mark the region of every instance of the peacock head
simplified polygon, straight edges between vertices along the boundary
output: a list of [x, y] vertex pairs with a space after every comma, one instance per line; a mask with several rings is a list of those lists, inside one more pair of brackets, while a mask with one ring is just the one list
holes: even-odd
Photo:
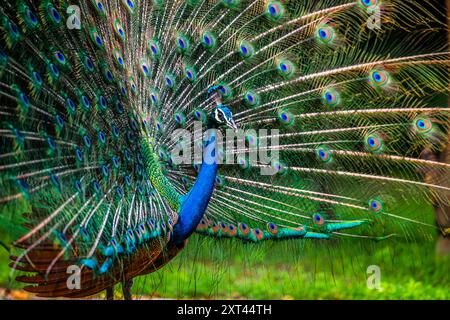
[[223, 127], [227, 127], [237, 131], [237, 127], [233, 118], [233, 115], [230, 109], [226, 106], [222, 104], [221, 96], [218, 92], [223, 87], [219, 85], [211, 87], [208, 91], [208, 97], [213, 95], [216, 103], [216, 107], [212, 111], [209, 118], [213, 126], [218, 128]]
[[233, 118], [233, 115], [229, 108], [223, 105], [219, 104], [219, 106], [218, 104], [214, 110], [213, 110], [210, 118], [214, 121], [217, 127], [222, 127], [224, 126], [232, 129], [236, 131], [237, 131], [237, 127]]

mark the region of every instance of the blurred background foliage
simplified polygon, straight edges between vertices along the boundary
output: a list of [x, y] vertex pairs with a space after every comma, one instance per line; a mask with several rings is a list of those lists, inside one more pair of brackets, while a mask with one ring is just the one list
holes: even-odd
[[[399, 243], [392, 239], [381, 242], [351, 241], [343, 244], [340, 240], [329, 241], [325, 246], [319, 241], [308, 241], [266, 242], [259, 244], [245, 244], [232, 240], [212, 241], [194, 235], [184, 251], [167, 266], [155, 273], [137, 280], [133, 290], [137, 297], [157, 299], [161, 298], [174, 299], [385, 299], [389, 300], [406, 299], [433, 299], [446, 300], [450, 299], [450, 256], [436, 254], [436, 239], [421, 243]], [[14, 202], [13, 207], [4, 206], [0, 215], [0, 288], [15, 290], [20, 288], [20, 284], [10, 281], [11, 271], [8, 265], [9, 243], [25, 231], [17, 226], [24, 222], [22, 214], [30, 209], [24, 201], [21, 205]], [[381, 290], [368, 289], [367, 282], [368, 277], [367, 268], [374, 265], [381, 268]], [[430, 217], [430, 223], [434, 223], [436, 215], [433, 207], [425, 206], [417, 206], [417, 211]], [[33, 298], [28, 294], [21, 294], [20, 298]], [[438, 0], [446, 3], [450, 9], [450, 0]], [[121, 298], [121, 290], [117, 290], [116, 298]], [[0, 290], [0, 299], [5, 290]], [[23, 210], [16, 209], [22, 205]]]
[[[366, 247], [356, 245], [338, 254], [333, 253], [333, 248], [314, 243], [289, 242], [289, 243], [240, 244], [235, 241], [224, 240], [218, 243], [194, 237], [185, 250], [172, 262], [160, 271], [146, 277], [141, 277], [135, 283], [134, 290], [137, 298], [192, 299], [425, 299], [450, 299], [450, 257], [440, 257], [435, 254], [435, 246], [433, 242], [422, 244], [403, 244], [393, 247], [382, 243], [372, 244]], [[0, 287], [20, 288], [16, 282], [9, 285], [10, 270], [7, 265], [7, 251], [2, 249], [0, 253]], [[373, 264], [381, 268], [381, 291], [367, 288], [367, 268]], [[116, 298], [121, 298], [121, 290], [117, 290]], [[103, 298], [102, 294], [96, 298]]]

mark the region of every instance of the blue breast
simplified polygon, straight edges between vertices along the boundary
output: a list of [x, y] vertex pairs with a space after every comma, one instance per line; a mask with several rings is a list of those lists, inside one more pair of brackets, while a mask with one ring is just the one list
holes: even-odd
[[207, 141], [202, 165], [196, 181], [194, 185], [190, 191], [183, 199], [179, 215], [179, 219], [177, 223], [174, 227], [173, 240], [175, 244], [180, 244], [190, 236], [195, 230], [206, 210], [214, 189], [215, 181], [218, 169], [218, 164], [216, 158], [216, 152], [215, 133], [212, 133], [208, 141]]

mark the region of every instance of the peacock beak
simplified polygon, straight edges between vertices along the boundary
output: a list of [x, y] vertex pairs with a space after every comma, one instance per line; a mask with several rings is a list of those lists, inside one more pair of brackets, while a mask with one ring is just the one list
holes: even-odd
[[234, 130], [234, 132], [237, 132], [238, 130], [238, 128], [234, 120], [233, 119], [229, 119], [231, 120], [227, 121], [227, 126]]

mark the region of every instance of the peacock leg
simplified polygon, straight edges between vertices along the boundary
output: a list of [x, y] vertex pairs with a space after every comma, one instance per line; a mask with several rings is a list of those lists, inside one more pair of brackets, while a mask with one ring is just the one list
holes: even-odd
[[131, 279], [123, 282], [122, 287], [123, 292], [124, 300], [132, 300], [132, 296], [131, 291], [133, 284], [133, 279]]
[[114, 300], [114, 286], [107, 288], [106, 291], [106, 300]]

